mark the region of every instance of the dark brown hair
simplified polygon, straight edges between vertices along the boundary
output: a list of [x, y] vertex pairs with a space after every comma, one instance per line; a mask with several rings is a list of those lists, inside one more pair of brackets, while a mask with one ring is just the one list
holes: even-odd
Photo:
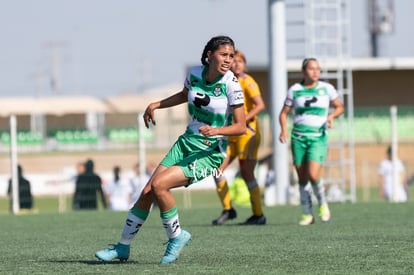
[[210, 39], [205, 46], [202, 54], [201, 61], [202, 65], [208, 65], [207, 56], [208, 51], [214, 52], [216, 50], [222, 45], [230, 44], [234, 49], [235, 47], [234, 41], [229, 37], [227, 36], [217, 36]]
[[312, 57], [310, 58], [305, 58], [302, 62], [302, 67], [301, 67], [303, 71], [307, 69], [306, 68], [310, 61], [314, 61], [318, 62], [318, 60], [316, 58]]

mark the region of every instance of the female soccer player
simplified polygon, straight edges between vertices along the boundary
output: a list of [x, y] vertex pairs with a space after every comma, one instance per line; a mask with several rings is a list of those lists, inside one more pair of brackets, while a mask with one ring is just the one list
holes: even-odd
[[[292, 121], [294, 122], [291, 137], [291, 148], [293, 156], [293, 162], [298, 176], [300, 193], [300, 197], [303, 213], [299, 225], [309, 225], [314, 223], [310, 191], [306, 187], [309, 181], [316, 196], [319, 204], [319, 215], [322, 221], [326, 222], [330, 220], [331, 214], [327, 203], [324, 186], [320, 176], [323, 164], [326, 158], [327, 150], [327, 137], [326, 128], [332, 128], [334, 119], [342, 114], [344, 110], [343, 106], [334, 87], [330, 84], [319, 80], [320, 74], [320, 67], [318, 61], [314, 58], [308, 58], [303, 61], [302, 66], [303, 82], [294, 84], [290, 87], [283, 107], [279, 116], [279, 121], [281, 128], [281, 133], [279, 137], [280, 142], [284, 143], [288, 142], [287, 119], [288, 114], [292, 109], [296, 110]], [[329, 114], [329, 106], [333, 107], [333, 111]]]
[[225, 152], [227, 144], [227, 136], [244, 134], [246, 130], [243, 108], [243, 92], [236, 78], [230, 70], [233, 61], [235, 48], [233, 40], [226, 36], [217, 36], [208, 41], [203, 51], [201, 59], [202, 66], [191, 67], [185, 81], [183, 90], [172, 96], [160, 101], [149, 104], [143, 116], [146, 127], [151, 123], [155, 125], [155, 119], [154, 110], [162, 108], [166, 108], [187, 102], [191, 120], [184, 134], [181, 135], [151, 176], [140, 197], [129, 212], [119, 241], [116, 245], [97, 252], [96, 257], [104, 261], [110, 261], [118, 257], [123, 262], [128, 259], [132, 240], [139, 231], [147, 218], [154, 199], [160, 210], [160, 216], [169, 239], [165, 253], [161, 260], [161, 264], [168, 264], [178, 259], [181, 251], [188, 243], [191, 238], [191, 234], [181, 228], [175, 200], [170, 191], [174, 188], [190, 185], [208, 176], [219, 168], [225, 157]]
[[[251, 224], [260, 225], [264, 225], [267, 221], [263, 214], [262, 207], [261, 193], [254, 174], [254, 169], [256, 165], [258, 149], [260, 142], [260, 133], [258, 123], [257, 115], [265, 109], [265, 105], [261, 95], [259, 87], [254, 79], [246, 73], [246, 59], [244, 54], [240, 51], [236, 51], [232, 68], [233, 73], [236, 75], [244, 93], [245, 102], [244, 109], [246, 117], [246, 133], [243, 135], [230, 137], [227, 156], [220, 168], [221, 172], [237, 157], [239, 161], [241, 175], [248, 187], [253, 215], [241, 224], [249, 225]], [[216, 185], [216, 189], [224, 209], [221, 214], [217, 219], [213, 220], [213, 225], [223, 225], [227, 220], [236, 218], [237, 214], [232, 205], [228, 189], [228, 185], [226, 179], [222, 173], [214, 174]]]

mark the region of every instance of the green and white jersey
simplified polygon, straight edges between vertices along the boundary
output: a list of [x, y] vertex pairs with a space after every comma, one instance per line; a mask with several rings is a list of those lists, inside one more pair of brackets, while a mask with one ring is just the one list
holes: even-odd
[[332, 85], [326, 82], [318, 81], [316, 86], [308, 89], [298, 82], [289, 88], [285, 102], [285, 105], [293, 107], [295, 111], [293, 119], [294, 124], [293, 127], [292, 132], [296, 134], [308, 136], [321, 136], [325, 131], [327, 118], [329, 111], [330, 102], [334, 100], [338, 97], [338, 93]]
[[227, 136], [222, 136], [206, 137], [201, 134], [198, 129], [205, 125], [209, 125], [213, 127], [221, 127], [230, 125], [232, 122], [232, 113], [231, 106], [244, 105], [244, 95], [237, 78], [230, 70], [224, 75], [217, 78], [211, 83], [206, 83], [205, 76], [208, 67], [204, 66], [196, 66], [191, 68], [186, 78], [184, 85], [188, 90], [188, 108], [191, 120], [187, 127], [184, 138], [202, 150], [219, 150], [225, 154], [227, 143]]

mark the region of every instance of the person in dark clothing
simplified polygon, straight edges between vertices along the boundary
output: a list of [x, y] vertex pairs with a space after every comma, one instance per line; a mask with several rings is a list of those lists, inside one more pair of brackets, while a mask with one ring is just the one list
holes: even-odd
[[[33, 207], [33, 198], [31, 192], [31, 187], [30, 183], [23, 175], [23, 171], [21, 165], [18, 165], [18, 185], [19, 205], [20, 209], [32, 209]], [[9, 179], [8, 194], [10, 197], [10, 209], [12, 209], [12, 179]]]
[[104, 194], [101, 185], [102, 181], [100, 177], [94, 171], [94, 164], [92, 160], [87, 160], [85, 164], [85, 172], [79, 175], [76, 181], [76, 186], [74, 195], [73, 208], [74, 210], [89, 209], [98, 209], [97, 198], [98, 193], [101, 198], [103, 207], [106, 208], [107, 206]]

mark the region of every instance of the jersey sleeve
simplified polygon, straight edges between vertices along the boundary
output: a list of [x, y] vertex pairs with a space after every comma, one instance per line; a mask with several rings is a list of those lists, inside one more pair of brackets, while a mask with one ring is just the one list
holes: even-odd
[[189, 72], [186, 77], [184, 81], [184, 87], [188, 89], [189, 90], [190, 90], [191, 84], [190, 78], [191, 72]]
[[288, 89], [284, 104], [285, 105], [291, 107], [293, 104], [293, 86]]
[[339, 96], [337, 90], [330, 84], [328, 84], [327, 87], [329, 97], [330, 101], [332, 101], [338, 98]]
[[242, 89], [236, 77], [234, 77], [229, 81], [227, 83], [227, 94], [228, 102], [230, 106], [236, 106], [243, 105], [244, 103], [244, 94]]

